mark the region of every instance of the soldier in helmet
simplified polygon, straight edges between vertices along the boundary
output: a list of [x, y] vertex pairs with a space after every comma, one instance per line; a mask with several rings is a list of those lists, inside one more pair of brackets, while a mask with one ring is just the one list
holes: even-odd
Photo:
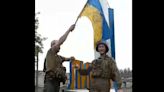
[[121, 80], [121, 76], [120, 78], [117, 67], [115, 62], [113, 58], [112, 58], [105, 54], [109, 51], [109, 50], [108, 46], [103, 42], [99, 42], [96, 47], [96, 51], [100, 53], [100, 57], [97, 59], [93, 60], [88, 69], [79, 69], [81, 68], [77, 65], [76, 64], [76, 69], [78, 70], [81, 75], [89, 75], [87, 74], [91, 73], [91, 76], [93, 80], [91, 80], [90, 87], [90, 92], [110, 92], [110, 89], [111, 85], [110, 80], [116, 81], [118, 82], [118, 86], [120, 90], [122, 82]]
[[74, 57], [66, 58], [57, 54], [59, 52], [60, 48], [60, 47], [66, 39], [69, 33], [73, 30], [74, 30], [75, 26], [75, 24], [73, 25], [67, 30], [63, 36], [61, 36], [59, 40], [53, 40], [51, 43], [51, 47], [48, 51], [45, 59], [45, 65], [44, 69], [45, 73], [45, 79], [44, 92], [59, 92], [60, 86], [60, 82], [65, 82], [66, 80], [66, 68], [62, 66], [62, 64], [65, 60], [66, 61], [74, 60]]

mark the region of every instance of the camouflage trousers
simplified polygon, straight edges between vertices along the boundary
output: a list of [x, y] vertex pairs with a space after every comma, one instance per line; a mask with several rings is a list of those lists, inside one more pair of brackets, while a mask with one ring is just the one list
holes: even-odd
[[90, 89], [89, 92], [110, 92], [110, 83], [108, 79], [99, 78], [95, 78], [93, 79], [92, 80], [90, 85]]
[[60, 81], [56, 79], [51, 79], [53, 80], [45, 80], [44, 88], [44, 92], [59, 92], [60, 86]]

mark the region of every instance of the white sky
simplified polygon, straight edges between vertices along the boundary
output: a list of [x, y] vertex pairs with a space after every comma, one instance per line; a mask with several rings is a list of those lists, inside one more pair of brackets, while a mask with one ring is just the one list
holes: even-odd
[[[57, 39], [64, 34], [71, 25], [74, 24], [75, 20], [85, 4], [87, 0], [35, 0], [35, 12], [39, 12], [42, 13], [38, 15], [39, 19], [39, 27], [37, 31], [44, 37], [45, 37], [49, 38], [47, 40], [43, 42], [44, 47], [43, 52], [43, 54], [39, 54], [39, 70], [43, 70], [43, 64], [47, 51], [50, 47], [50, 44], [52, 40]], [[115, 39], [116, 59], [117, 65], [119, 69], [129, 68], [132, 69], [132, 0], [107, 0], [109, 4], [110, 7], [114, 9], [114, 13]], [[74, 56], [75, 58], [79, 60], [83, 60], [85, 62], [90, 62], [94, 59], [93, 40], [93, 31], [91, 23], [88, 18], [84, 17], [83, 17], [79, 19], [77, 23], [74, 31], [70, 33], [68, 37], [64, 43], [61, 47], [59, 54], [66, 57]], [[69, 63], [65, 62], [63, 65], [67, 67], [67, 73], [69, 70]]]

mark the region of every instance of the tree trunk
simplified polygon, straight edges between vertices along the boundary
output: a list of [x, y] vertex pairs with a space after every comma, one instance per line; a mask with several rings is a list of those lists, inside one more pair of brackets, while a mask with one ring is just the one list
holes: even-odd
[[35, 66], [37, 66], [36, 75], [36, 87], [38, 90], [38, 55], [39, 53], [37, 51], [37, 62], [36, 60], [37, 65]]

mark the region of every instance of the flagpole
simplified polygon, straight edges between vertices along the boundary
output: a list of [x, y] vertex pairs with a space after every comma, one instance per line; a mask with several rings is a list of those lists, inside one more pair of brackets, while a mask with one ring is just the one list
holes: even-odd
[[79, 14], [75, 22], [75, 26], [80, 16], [84, 9], [87, 4], [88, 0], [87, 1], [84, 6], [80, 13]]

